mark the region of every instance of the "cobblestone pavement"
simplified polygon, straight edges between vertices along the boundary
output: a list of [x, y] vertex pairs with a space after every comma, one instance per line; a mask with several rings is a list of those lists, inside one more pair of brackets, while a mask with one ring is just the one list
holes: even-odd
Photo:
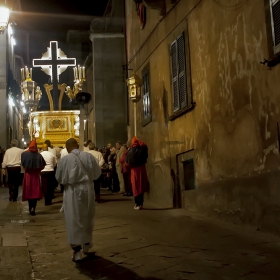
[[280, 266], [278, 262], [280, 254], [280, 237], [268, 234], [249, 228], [238, 226], [212, 219], [180, 209], [159, 210], [151, 209], [145, 209], [138, 211], [133, 209], [133, 198], [110, 194], [105, 191], [103, 195], [104, 203], [96, 204], [96, 219], [94, 231], [94, 253], [78, 264], [71, 262], [72, 252], [66, 241], [66, 235], [63, 214], [59, 212], [62, 202], [62, 193], [56, 193], [53, 205], [49, 206], [44, 206], [43, 200], [38, 203], [36, 216], [29, 216], [26, 202], [8, 202], [8, 189], [0, 188], [0, 233], [1, 237], [0, 258], [0, 280], [23, 280], [27, 279], [68, 280], [101, 279], [124, 280], [137, 279], [156, 280], [161, 279], [172, 280], [187, 279], [191, 280], [226, 279], [257, 280], [280, 279]]

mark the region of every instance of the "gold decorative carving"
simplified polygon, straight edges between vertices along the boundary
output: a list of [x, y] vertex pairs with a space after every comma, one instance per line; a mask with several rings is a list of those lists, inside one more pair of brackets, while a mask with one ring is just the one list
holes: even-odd
[[64, 121], [57, 119], [55, 119], [51, 121], [50, 124], [51, 129], [60, 129], [62, 128], [64, 123], [62, 122]]
[[[74, 127], [76, 118], [79, 117], [79, 110], [70, 111], [64, 110], [66, 111], [50, 111], [32, 112], [30, 116], [32, 120], [37, 117], [40, 127], [39, 135], [36, 139], [39, 148], [46, 140], [50, 140], [53, 146], [64, 146], [67, 139], [71, 138], [75, 138], [79, 143], [79, 137], [75, 135], [75, 131]], [[33, 128], [33, 121], [31, 121], [30, 130], [29, 132], [32, 138]]]
[[44, 135], [44, 137], [45, 139], [47, 135], [47, 139], [52, 140], [66, 140], [71, 137], [71, 134], [69, 133], [65, 133], [63, 134], [52, 134]]
[[62, 103], [63, 96], [65, 92], [65, 89], [67, 85], [64, 83], [63, 84], [59, 84], [58, 86], [59, 92], [60, 90], [59, 101], [59, 111], [61, 111]]
[[54, 109], [52, 96], [50, 91], [53, 89], [53, 85], [51, 84], [52, 85], [46, 84], [44, 84], [44, 87], [46, 91], [49, 101], [50, 107], [50, 111], [53, 111]]
[[65, 93], [69, 98], [71, 102], [79, 92], [83, 90], [82, 89], [83, 81], [78, 81], [74, 83], [73, 90], [71, 90], [70, 86], [67, 86], [66, 89]]
[[70, 101], [72, 101], [78, 93], [82, 91], [83, 83], [86, 82], [86, 75], [85, 68], [83, 65], [82, 67], [78, 65], [78, 69], [76, 66], [73, 70], [74, 70], [74, 85], [72, 90], [70, 87], [71, 86], [66, 86], [65, 94], [69, 97]]
[[[52, 84], [48, 85], [50, 84], [44, 84], [45, 89], [49, 100], [50, 107], [50, 111], [53, 111], [53, 99], [51, 93], [52, 89], [53, 91], [53, 86]], [[65, 91], [66, 85], [64, 82], [63, 84], [59, 84], [58, 86], [59, 92], [60, 90], [59, 101], [59, 111], [61, 111], [62, 103], [63, 96]]]
[[67, 123], [68, 117], [47, 117], [46, 120], [46, 124], [47, 132], [58, 131], [66, 131], [68, 130], [68, 126]]
[[39, 102], [42, 96], [42, 92], [39, 86], [37, 86], [35, 92], [35, 100], [37, 100]]

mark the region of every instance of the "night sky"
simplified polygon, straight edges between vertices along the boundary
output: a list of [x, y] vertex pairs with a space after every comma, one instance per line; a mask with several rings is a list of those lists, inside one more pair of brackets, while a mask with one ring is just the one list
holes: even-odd
[[[108, 2], [108, 0], [99, 0], [89, 1], [81, 0], [77, 1], [69, 0], [48, 0], [44, 1], [28, 0], [21, 0], [21, 4], [22, 12], [13, 11], [11, 18], [16, 24], [14, 27], [15, 31], [17, 44], [14, 51], [23, 58], [26, 66], [32, 67], [32, 62], [34, 58], [41, 58], [43, 53], [45, 53], [50, 44], [50, 41], [58, 41], [58, 47], [62, 49], [66, 55], [77, 59], [77, 64], [82, 65], [86, 57], [91, 51], [91, 43], [89, 39], [80, 45], [68, 43], [66, 41], [68, 30], [80, 30], [89, 31], [92, 19], [96, 16], [103, 16]], [[49, 77], [39, 68], [33, 68], [33, 80], [37, 82], [43, 93], [42, 99], [40, 100], [38, 110], [48, 110], [49, 106], [47, 97], [43, 85], [50, 82]], [[60, 76], [60, 83], [65, 83], [73, 88], [73, 70], [71, 66]], [[67, 95], [63, 98], [63, 109], [76, 109], [77, 105], [69, 103]], [[29, 53], [27, 51], [29, 43]]]
[[79, 29], [84, 29], [88, 28], [87, 22], [94, 16], [102, 16], [109, 0], [98, 0], [90, 1], [80, 0], [76, 1], [70, 0], [48, 0], [44, 1], [28, 0], [21, 0], [22, 14], [22, 19], [19, 21], [24, 29], [39, 29], [44, 30], [57, 29], [59, 24], [59, 30], [64, 29], [63, 30], [76, 28]]

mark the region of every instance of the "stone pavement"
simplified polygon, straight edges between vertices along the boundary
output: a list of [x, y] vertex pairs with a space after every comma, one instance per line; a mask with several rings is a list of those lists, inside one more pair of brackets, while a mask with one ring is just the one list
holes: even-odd
[[23, 280], [28, 279], [67, 280], [102, 279], [106, 280], [159, 279], [173, 280], [186, 279], [192, 280], [225, 279], [257, 280], [280, 279], [280, 267], [279, 263], [280, 249], [280, 237], [258, 231], [255, 229], [238, 226], [212, 219], [180, 209], [168, 209], [164, 210], [146, 209], [138, 211], [133, 209], [133, 199], [104, 192], [103, 197], [106, 202], [96, 205], [96, 221], [93, 234], [94, 240], [93, 254], [86, 258], [80, 264], [76, 264], [71, 261], [72, 252], [66, 241], [66, 235], [63, 214], [59, 212], [62, 202], [62, 194], [57, 193], [52, 206], [45, 206], [42, 200], [38, 204], [36, 216], [29, 216], [26, 202], [8, 202], [8, 189], [0, 188], [0, 233], [1, 237], [0, 258], [0, 280]]

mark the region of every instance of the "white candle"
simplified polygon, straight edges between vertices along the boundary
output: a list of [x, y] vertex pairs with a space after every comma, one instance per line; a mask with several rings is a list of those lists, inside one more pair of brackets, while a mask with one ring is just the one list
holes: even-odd
[[81, 78], [85, 79], [85, 67], [82, 67], [83, 73], [83, 77]]
[[26, 76], [26, 80], [29, 76], [29, 74], [28, 69], [29, 68], [25, 67]]
[[74, 81], [76, 79], [75, 70], [75, 66], [73, 69], [74, 77]]
[[32, 80], [32, 68], [30, 68], [30, 77]]
[[21, 80], [24, 81], [24, 70], [25, 69], [21, 68]]
[[78, 72], [79, 78], [80, 81], [82, 77], [82, 75], [81, 68], [79, 64], [78, 66], [78, 68], [79, 74]]

